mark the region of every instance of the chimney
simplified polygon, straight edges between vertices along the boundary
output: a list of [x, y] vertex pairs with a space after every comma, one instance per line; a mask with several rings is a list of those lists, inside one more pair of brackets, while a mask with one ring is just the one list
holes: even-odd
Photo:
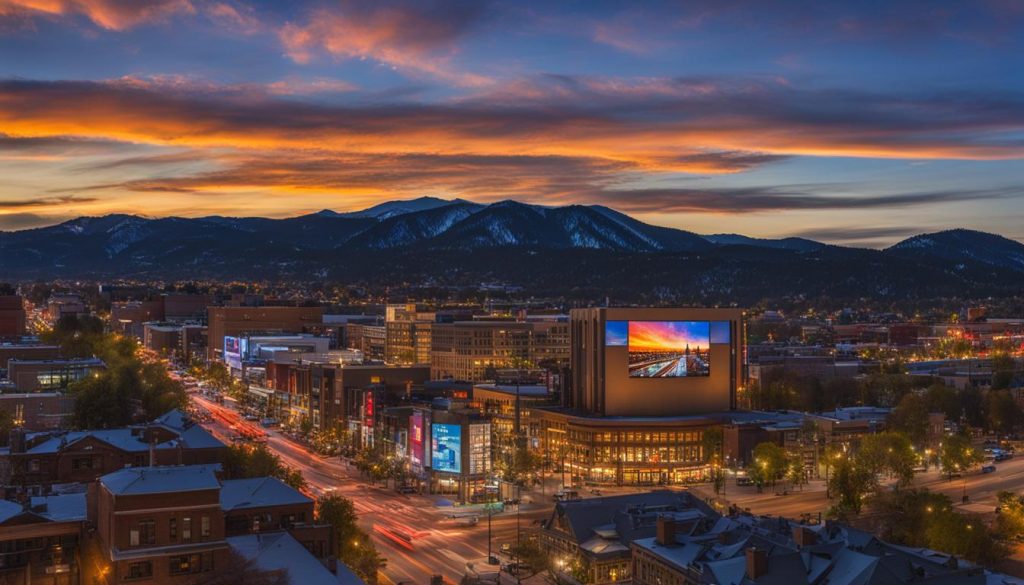
[[657, 518], [656, 537], [656, 544], [663, 546], [672, 546], [676, 544], [675, 536], [676, 532], [676, 522], [673, 518], [662, 515]]
[[817, 534], [813, 531], [804, 526], [796, 525], [793, 528], [793, 539], [796, 544], [801, 547], [810, 546], [817, 544]]
[[768, 573], [768, 558], [767, 551], [753, 547], [746, 549], [746, 574], [748, 578], [755, 581]]

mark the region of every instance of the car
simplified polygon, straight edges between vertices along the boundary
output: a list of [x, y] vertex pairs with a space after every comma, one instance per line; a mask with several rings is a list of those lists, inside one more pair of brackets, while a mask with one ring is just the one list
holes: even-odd
[[986, 465], [981, 468], [981, 472], [985, 474], [990, 473], [992, 473], [996, 471], [996, 466], [994, 465]]
[[511, 544], [509, 543], [504, 543], [500, 545], [499, 549], [501, 553], [506, 554], [510, 554], [512, 549]]
[[402, 485], [397, 488], [397, 491], [402, 494], [413, 494], [417, 492], [416, 488], [412, 486], [406, 485]]
[[736, 486], [750, 486], [754, 485], [754, 481], [748, 477], [737, 477], [736, 482]]

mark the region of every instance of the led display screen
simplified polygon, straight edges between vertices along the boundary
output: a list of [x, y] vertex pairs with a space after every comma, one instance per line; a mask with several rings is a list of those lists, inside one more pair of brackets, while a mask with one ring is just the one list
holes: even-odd
[[710, 376], [710, 323], [706, 321], [628, 321], [627, 336], [629, 377], [638, 378], [669, 378]]
[[457, 425], [434, 423], [431, 428], [431, 452], [432, 468], [436, 471], [461, 473], [461, 426]]
[[605, 329], [605, 343], [606, 347], [623, 346], [628, 346], [628, 321], [607, 321]]
[[417, 410], [410, 416], [409, 435], [409, 448], [410, 458], [413, 465], [419, 466], [423, 465], [424, 434], [423, 413]]
[[223, 358], [225, 364], [234, 369], [241, 369], [242, 365], [242, 344], [240, 338], [229, 336], [224, 337]]

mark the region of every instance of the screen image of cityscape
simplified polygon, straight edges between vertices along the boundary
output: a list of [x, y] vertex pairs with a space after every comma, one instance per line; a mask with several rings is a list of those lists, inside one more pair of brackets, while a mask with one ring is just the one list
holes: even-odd
[[667, 378], [705, 376], [710, 375], [710, 322], [676, 321], [649, 322], [645, 321], [629, 321], [628, 330], [629, 376], [639, 378]]
[[432, 427], [432, 438], [431, 442], [432, 448], [431, 465], [435, 471], [461, 473], [461, 426], [457, 425], [434, 423]]

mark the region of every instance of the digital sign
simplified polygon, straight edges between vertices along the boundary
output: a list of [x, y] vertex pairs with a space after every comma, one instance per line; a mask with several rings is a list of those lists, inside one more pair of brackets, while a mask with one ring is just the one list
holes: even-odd
[[710, 352], [711, 332], [710, 321], [628, 321], [627, 326], [627, 337], [629, 378], [664, 378], [701, 377], [710, 375]]
[[607, 321], [605, 331], [605, 344], [607, 347], [628, 346], [628, 321]]
[[461, 473], [461, 426], [457, 425], [434, 423], [431, 427], [431, 450], [432, 468], [436, 471]]
[[409, 449], [410, 459], [413, 465], [419, 466], [423, 466], [424, 442], [424, 419], [422, 411], [416, 411], [410, 416], [409, 431]]
[[223, 357], [224, 363], [230, 367], [236, 369], [242, 369], [243, 341], [248, 341], [234, 336], [224, 336]]

